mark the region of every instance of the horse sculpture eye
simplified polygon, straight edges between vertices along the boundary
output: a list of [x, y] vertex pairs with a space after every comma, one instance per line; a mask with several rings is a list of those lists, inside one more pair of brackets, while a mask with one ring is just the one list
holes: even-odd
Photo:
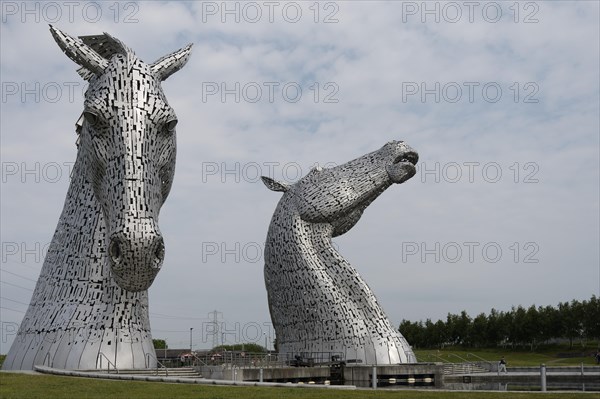
[[97, 115], [93, 113], [88, 111], [84, 111], [84, 116], [89, 125], [92, 126], [96, 125], [99, 119]]
[[176, 126], [178, 122], [178, 120], [176, 119], [175, 119], [168, 121], [166, 124], [166, 128], [168, 132], [172, 132], [174, 131]]

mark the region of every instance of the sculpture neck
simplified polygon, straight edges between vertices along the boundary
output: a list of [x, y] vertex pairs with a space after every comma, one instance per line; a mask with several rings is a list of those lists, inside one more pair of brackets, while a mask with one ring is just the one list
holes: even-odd
[[[86, 272], [79, 266], [74, 271], [75, 263], [79, 261], [98, 263], [103, 263], [104, 255], [100, 249], [104, 246], [103, 232], [104, 228], [100, 207], [94, 196], [92, 187], [85, 177], [85, 167], [83, 158], [79, 152], [71, 174], [71, 180], [60, 217], [44, 263], [42, 274], [46, 271], [50, 272], [56, 268], [67, 268], [76, 273]], [[103, 274], [101, 268], [97, 272]]]
[[147, 291], [136, 293], [125, 291], [118, 287], [111, 275], [106, 252], [107, 245], [106, 226], [100, 205], [94, 195], [92, 184], [88, 180], [86, 176], [86, 163], [84, 155], [79, 151], [71, 176], [71, 180], [62, 212], [45, 260], [42, 275], [52, 275], [64, 281], [65, 273], [87, 285], [87, 291], [103, 292], [100, 297], [102, 302], [113, 302], [115, 297], [141, 298], [147, 296]]

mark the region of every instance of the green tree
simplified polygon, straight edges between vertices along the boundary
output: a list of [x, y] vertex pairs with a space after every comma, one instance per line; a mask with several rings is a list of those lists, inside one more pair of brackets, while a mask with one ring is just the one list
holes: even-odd
[[527, 312], [523, 307], [519, 305], [516, 309], [513, 307], [511, 312], [512, 314], [512, 322], [510, 326], [509, 333], [509, 339], [513, 345], [520, 346], [525, 345], [528, 341], [528, 337], [526, 333], [525, 327], [527, 318]]
[[495, 309], [492, 309], [490, 313], [487, 317], [487, 333], [486, 339], [487, 345], [494, 346], [498, 345], [506, 340], [507, 334], [508, 329], [503, 320], [503, 313], [499, 312]]
[[483, 312], [473, 319], [472, 324], [470, 331], [470, 338], [471, 344], [475, 347], [482, 347], [488, 344], [488, 318]]
[[581, 345], [585, 347], [587, 341], [591, 339], [600, 339], [600, 301], [595, 295], [589, 300], [559, 303], [557, 307], [549, 306], [544, 307], [532, 305], [526, 308], [520, 305], [507, 312], [500, 312], [495, 309], [491, 309], [490, 314], [481, 313], [472, 320], [464, 310], [459, 314], [448, 313], [445, 322], [441, 320], [434, 322], [429, 318], [424, 322], [413, 322], [403, 319], [399, 329], [411, 345], [416, 348], [431, 348], [443, 346], [447, 344], [478, 347], [485, 346], [493, 346], [510, 344], [513, 348], [517, 346], [526, 346], [534, 350], [541, 344], [553, 338], [568, 338], [572, 349], [574, 339], [580, 339]]
[[432, 322], [431, 319], [427, 319], [425, 323], [424, 329], [425, 341], [424, 346], [430, 348], [436, 348], [443, 347], [443, 344], [447, 341], [446, 334], [446, 328], [445, 323], [439, 320], [435, 323]]
[[472, 324], [472, 320], [465, 310], [463, 310], [458, 318], [457, 330], [460, 344], [469, 346], [471, 343]]
[[538, 344], [542, 337], [542, 332], [540, 324], [540, 319], [538, 311], [535, 305], [532, 305], [526, 310], [524, 324], [522, 327], [523, 331], [523, 339], [529, 343], [531, 352], [532, 351], [537, 348]]
[[446, 320], [446, 325], [448, 340], [451, 345], [459, 345], [460, 341], [461, 334], [459, 330], [459, 317], [456, 315], [448, 313]]
[[558, 309], [554, 307], [550, 306], [540, 307], [538, 309], [540, 328], [541, 341], [548, 341], [549, 339], [561, 337], [562, 326], [562, 322]]
[[166, 349], [167, 347], [167, 345], [166, 340], [162, 339], [153, 339], [153, 344], [155, 349]]
[[576, 301], [578, 300], [573, 300], [571, 303], [572, 318], [575, 320], [573, 324], [575, 332], [575, 338], [579, 339], [582, 347], [585, 347], [586, 342], [586, 338], [584, 324], [585, 313], [584, 310], [586, 301], [582, 302]]
[[442, 320], [438, 320], [435, 324], [434, 326], [435, 334], [438, 344], [439, 347], [443, 348], [446, 343], [447, 345], [448, 341], [448, 334], [446, 325]]
[[593, 339], [600, 340], [600, 299], [593, 295], [589, 301], [584, 301], [582, 313], [583, 313], [583, 328], [585, 332], [585, 336], [589, 339]]
[[421, 322], [412, 322], [408, 320], [403, 319], [399, 327], [399, 331], [414, 348], [422, 348], [429, 347], [426, 345], [425, 332], [423, 326]]
[[258, 344], [254, 343], [241, 343], [243, 344], [227, 345], [220, 345], [212, 349], [213, 352], [230, 351], [242, 351], [252, 353], [265, 353], [268, 351], [264, 347]]
[[569, 339], [570, 349], [572, 349], [574, 339], [582, 336], [583, 332], [582, 324], [583, 325], [582, 319], [583, 313], [581, 305], [577, 300], [574, 300], [570, 303], [567, 302], [563, 303], [559, 303], [559, 308], [560, 316], [563, 321], [563, 337]]

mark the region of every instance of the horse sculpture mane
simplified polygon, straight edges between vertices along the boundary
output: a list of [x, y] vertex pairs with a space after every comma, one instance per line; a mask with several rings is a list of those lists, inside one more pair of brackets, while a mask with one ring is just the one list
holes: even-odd
[[158, 225], [158, 214], [171, 188], [175, 162], [175, 126], [178, 120], [163, 93], [160, 83], [185, 65], [191, 53], [190, 45], [147, 65], [119, 40], [107, 34], [74, 38], [51, 26], [51, 34], [65, 54], [80, 66], [78, 73], [89, 82], [82, 117], [77, 121], [78, 150], [65, 203], [27, 311], [2, 369], [29, 369], [42, 364], [57, 368], [75, 369], [124, 368], [151, 368], [157, 363], [149, 324], [147, 291], [162, 266], [165, 249]]
[[265, 280], [271, 317], [277, 337], [280, 356], [293, 358], [297, 356], [320, 357], [324, 353], [341, 356], [344, 360], [367, 364], [394, 364], [417, 361], [411, 348], [402, 335], [392, 326], [370, 289], [353, 267], [332, 246], [331, 238], [345, 233], [357, 223], [365, 209], [384, 191], [394, 183], [403, 183], [414, 175], [418, 155], [406, 143], [393, 141], [376, 151], [339, 166], [328, 169], [315, 169], [295, 184], [288, 185], [263, 176], [263, 181], [270, 190], [284, 192], [270, 223], [265, 248]]

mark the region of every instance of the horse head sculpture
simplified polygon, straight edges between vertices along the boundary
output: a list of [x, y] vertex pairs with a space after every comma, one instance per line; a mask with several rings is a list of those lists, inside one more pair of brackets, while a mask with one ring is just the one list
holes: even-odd
[[267, 177], [262, 178], [267, 187], [274, 191], [290, 192], [289, 196], [295, 202], [296, 208], [302, 220], [313, 223], [327, 223], [331, 225], [333, 237], [343, 234], [352, 228], [360, 218], [364, 210], [384, 191], [394, 183], [399, 184], [413, 177], [416, 172], [415, 165], [418, 160], [418, 154], [403, 142], [392, 141], [388, 143], [379, 150], [371, 153], [339, 166], [327, 169], [319, 168], [313, 168], [307, 176], [291, 186], [273, 180]]
[[331, 238], [346, 233], [357, 223], [366, 208], [391, 185], [403, 183], [415, 175], [418, 154], [403, 142], [392, 141], [375, 151], [344, 164], [328, 169], [313, 169], [299, 181], [290, 185], [263, 176], [263, 181], [270, 190], [284, 192], [271, 221], [265, 247], [265, 279], [271, 316], [277, 336], [280, 353], [292, 356], [328, 352], [341, 356], [345, 359], [371, 364], [391, 364], [415, 361], [414, 354], [405, 339], [390, 323], [370, 289], [353, 267], [332, 246]]
[[162, 266], [165, 250], [158, 223], [159, 212], [171, 188], [174, 173], [176, 149], [175, 127], [178, 118], [164, 96], [160, 83], [184, 66], [191, 53], [191, 44], [147, 65], [119, 40], [108, 34], [75, 38], [51, 26], [51, 34], [65, 54], [80, 66], [79, 74], [90, 83], [85, 95], [83, 112], [76, 124], [78, 136], [78, 149], [64, 206], [26, 313], [3, 365], [3, 369], [31, 369], [40, 364], [67, 369], [147, 368], [157, 365], [150, 328], [147, 291]]
[[95, 197], [101, 206], [108, 233], [108, 257], [115, 281], [122, 288], [129, 291], [143, 291], [150, 286], [162, 266], [165, 250], [158, 223], [159, 212], [170, 190], [174, 173], [176, 150], [175, 130], [177, 118], [173, 108], [169, 105], [161, 87], [161, 82], [184, 66], [190, 56], [191, 45], [166, 56], [151, 64], [146, 64], [119, 40], [107, 34], [74, 38], [51, 26], [52, 36], [67, 56], [82, 67], [78, 72], [90, 83], [85, 95], [83, 116], [80, 121], [79, 144], [85, 162], [86, 176], [92, 184]]

